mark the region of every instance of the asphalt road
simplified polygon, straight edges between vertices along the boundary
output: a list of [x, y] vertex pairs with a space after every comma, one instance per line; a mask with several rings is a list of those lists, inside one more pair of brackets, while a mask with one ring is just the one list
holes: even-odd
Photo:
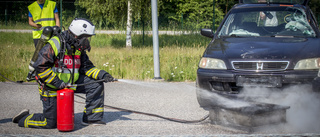
[[[107, 124], [104, 126], [83, 126], [80, 124], [84, 105], [79, 103], [75, 103], [75, 129], [71, 132], [60, 132], [56, 129], [35, 129], [18, 127], [18, 125], [11, 122], [13, 116], [23, 109], [28, 108], [31, 113], [38, 113], [42, 112], [42, 104], [40, 100], [36, 85], [24, 85], [9, 83], [0, 83], [0, 91], [1, 95], [0, 104], [0, 136], [8, 136], [24, 135], [22, 136], [45, 135], [90, 136], [94, 135], [105, 136], [166, 136], [227, 136], [240, 135], [244, 136], [267, 135], [269, 136], [283, 134], [277, 132], [273, 133], [260, 131], [249, 133], [245, 131], [217, 125], [211, 124], [209, 119], [199, 123], [190, 124], [178, 123], [154, 117], [138, 114], [126, 112], [122, 112], [117, 110], [106, 108], [104, 114], [104, 120]], [[162, 116], [189, 120], [199, 120], [209, 112], [200, 108], [196, 99], [195, 87], [195, 83], [191, 82], [179, 82], [175, 83], [163, 82], [144, 82], [138, 81], [124, 80], [121, 82], [105, 83], [105, 104], [117, 107], [162, 115]], [[75, 96], [75, 101], [84, 102], [81, 98]], [[307, 133], [303, 135], [315, 135]], [[82, 93], [78, 95], [84, 96]]]

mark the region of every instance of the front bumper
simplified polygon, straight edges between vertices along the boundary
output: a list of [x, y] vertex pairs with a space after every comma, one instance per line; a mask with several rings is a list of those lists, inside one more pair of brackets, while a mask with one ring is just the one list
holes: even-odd
[[315, 83], [314, 80], [317, 76], [318, 71], [296, 71], [292, 70], [284, 71], [267, 71], [263, 72], [247, 71], [223, 70], [216, 70], [200, 69], [200, 67], [197, 71], [197, 83], [198, 87], [210, 91], [222, 92], [233, 93], [239, 93], [239, 90], [245, 86], [261, 86], [268, 87], [281, 88], [293, 84], [308, 84]]

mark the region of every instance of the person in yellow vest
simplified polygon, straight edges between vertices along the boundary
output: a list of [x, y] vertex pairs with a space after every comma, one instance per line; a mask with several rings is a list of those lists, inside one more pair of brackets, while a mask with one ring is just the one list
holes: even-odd
[[56, 2], [55, 2], [48, 0], [37, 0], [28, 6], [29, 13], [28, 14], [28, 21], [30, 26], [32, 26], [32, 33], [35, 46], [36, 46], [40, 38], [42, 33], [42, 29], [47, 26], [51, 26], [51, 27], [55, 26], [59, 26], [60, 28], [60, 22], [58, 14], [58, 10], [56, 6]]
[[[102, 122], [104, 110], [104, 86], [103, 82], [94, 82], [98, 80], [101, 80], [105, 82], [111, 82], [115, 80], [108, 72], [96, 68], [90, 60], [85, 51], [90, 51], [91, 47], [88, 38], [95, 35], [95, 27], [89, 20], [83, 19], [74, 19], [67, 30], [58, 35], [54, 35], [40, 51], [37, 60], [33, 66], [40, 82], [45, 84], [39, 84], [39, 92], [43, 105], [43, 114], [30, 114], [28, 109], [23, 110], [12, 118], [13, 123], [18, 123], [19, 127], [34, 128], [57, 128], [57, 90], [62, 89], [67, 87], [74, 90], [75, 93], [86, 93], [86, 105], [83, 113], [82, 124], [85, 125], [103, 125], [107, 124], [103, 121]], [[92, 83], [84, 86], [72, 87], [66, 86], [72, 84], [82, 84], [85, 83]]]

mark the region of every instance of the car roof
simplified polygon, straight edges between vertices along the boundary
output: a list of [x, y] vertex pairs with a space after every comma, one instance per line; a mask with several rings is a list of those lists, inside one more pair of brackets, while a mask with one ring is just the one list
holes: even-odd
[[292, 5], [297, 4], [306, 6], [309, 2], [311, 0], [264, 0], [267, 2], [258, 2], [258, 0], [239, 0], [239, 3], [242, 4], [264, 4], [262, 3], [269, 4], [294, 4]]

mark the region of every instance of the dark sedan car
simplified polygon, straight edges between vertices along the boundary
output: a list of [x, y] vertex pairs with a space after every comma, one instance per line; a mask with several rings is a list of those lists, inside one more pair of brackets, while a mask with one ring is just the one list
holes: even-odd
[[[229, 95], [236, 95], [246, 86], [258, 86], [274, 88], [280, 88], [294, 84], [305, 84], [312, 83], [318, 74], [320, 63], [320, 36], [318, 26], [315, 17], [307, 4], [309, 0], [256, 0], [240, 0], [240, 3], [234, 6], [228, 13], [214, 35], [211, 29], [201, 29], [201, 35], [212, 38], [212, 40], [204, 52], [199, 64], [197, 72], [197, 86], [207, 91]], [[203, 95], [199, 95], [202, 90], [197, 90], [198, 100], [201, 106], [205, 107]]]

